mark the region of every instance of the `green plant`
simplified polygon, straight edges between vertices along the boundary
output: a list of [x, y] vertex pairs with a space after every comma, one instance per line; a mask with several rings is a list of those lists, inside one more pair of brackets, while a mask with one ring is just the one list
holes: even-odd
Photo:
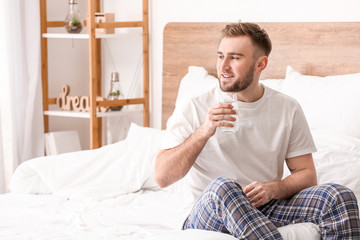
[[120, 95], [120, 91], [118, 90], [115, 92], [113, 92], [109, 95], [114, 96], [119, 96]]
[[80, 24], [79, 20], [75, 17], [74, 17], [71, 22], [72, 25], [75, 26], [79, 25]]

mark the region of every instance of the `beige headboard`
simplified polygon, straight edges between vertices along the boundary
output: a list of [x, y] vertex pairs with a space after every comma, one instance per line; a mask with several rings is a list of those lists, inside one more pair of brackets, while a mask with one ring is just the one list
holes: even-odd
[[[288, 23], [257, 23], [267, 31], [272, 41], [273, 49], [269, 59], [269, 63], [266, 70], [262, 74], [261, 79], [278, 78], [284, 78], [287, 65], [291, 65], [294, 69], [304, 74], [323, 76], [360, 72], [360, 22], [335, 22], [297, 23], [286, 22]], [[164, 29], [163, 66], [162, 115], [162, 128], [165, 128], [167, 120], [174, 110], [178, 87], [181, 80], [187, 72], [189, 66], [203, 66], [211, 75], [216, 75], [216, 54], [219, 42], [221, 41], [220, 31], [227, 23], [168, 23]]]

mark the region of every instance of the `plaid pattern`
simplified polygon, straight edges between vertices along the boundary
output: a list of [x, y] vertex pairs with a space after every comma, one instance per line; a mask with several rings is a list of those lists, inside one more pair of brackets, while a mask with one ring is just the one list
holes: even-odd
[[360, 239], [360, 227], [359, 212], [356, 198], [352, 191], [345, 187], [337, 184], [330, 184], [318, 185], [301, 191], [292, 198], [288, 200], [273, 200], [266, 204], [258, 208], [252, 207], [249, 200], [243, 192], [240, 185], [231, 179], [224, 177], [220, 177], [212, 182], [204, 192], [194, 206], [192, 211], [184, 224], [184, 229], [192, 228], [224, 232], [232, 235], [239, 239], [283, 239], [276, 228], [293, 223], [308, 222], [312, 222], [319, 225], [323, 239]]

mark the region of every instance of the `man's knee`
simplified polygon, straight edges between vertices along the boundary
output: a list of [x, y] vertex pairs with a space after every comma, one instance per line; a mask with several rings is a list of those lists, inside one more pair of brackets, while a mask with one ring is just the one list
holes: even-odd
[[218, 177], [209, 184], [207, 190], [206, 188], [205, 193], [210, 193], [211, 195], [215, 195], [220, 198], [224, 198], [229, 196], [231, 195], [235, 195], [241, 198], [241, 197], [245, 197], [245, 195], [242, 190], [241, 186], [234, 180], [228, 177]]
[[328, 200], [333, 202], [334, 203], [343, 203], [341, 202], [349, 203], [353, 203], [357, 205], [357, 199], [353, 191], [347, 187], [339, 184], [331, 183], [327, 183], [329, 184], [325, 184], [319, 185], [319, 189], [321, 190], [321, 195], [326, 197]]
[[241, 186], [232, 179], [228, 177], [221, 176], [213, 180], [209, 185], [209, 189], [215, 190], [222, 189], [232, 189], [234, 188], [242, 190]]
[[319, 186], [324, 189], [329, 195], [336, 197], [343, 196], [347, 199], [357, 200], [356, 199], [356, 197], [352, 190], [347, 187], [346, 186], [334, 183], [327, 183], [329, 184], [324, 184]]

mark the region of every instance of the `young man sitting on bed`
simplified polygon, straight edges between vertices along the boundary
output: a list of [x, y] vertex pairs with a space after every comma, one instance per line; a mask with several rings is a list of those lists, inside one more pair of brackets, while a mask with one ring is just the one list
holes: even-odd
[[[183, 226], [184, 229], [193, 228], [225, 232], [241, 239], [282, 239], [277, 227], [300, 222], [312, 222], [319, 225], [323, 239], [360, 239], [360, 225], [357, 201], [352, 191], [343, 186], [335, 184], [317, 185], [316, 172], [313, 161], [312, 154], [316, 149], [304, 115], [298, 103], [293, 99], [259, 83], [259, 76], [268, 64], [268, 56], [271, 50], [271, 42], [266, 32], [257, 25], [250, 23], [237, 23], [228, 25], [222, 31], [223, 37], [218, 49], [217, 67], [219, 86], [206, 90], [178, 105], [168, 122], [166, 142], [156, 160], [156, 180], [160, 187], [165, 187], [188, 175], [189, 185], [195, 195], [199, 197]], [[239, 107], [235, 109], [229, 104], [218, 104], [219, 91], [228, 93], [236, 93]], [[236, 121], [232, 114], [239, 114], [239, 128], [234, 134], [223, 133], [219, 127], [230, 127], [234, 125], [223, 120]], [[290, 176], [282, 179], [284, 160], [291, 172]]]

